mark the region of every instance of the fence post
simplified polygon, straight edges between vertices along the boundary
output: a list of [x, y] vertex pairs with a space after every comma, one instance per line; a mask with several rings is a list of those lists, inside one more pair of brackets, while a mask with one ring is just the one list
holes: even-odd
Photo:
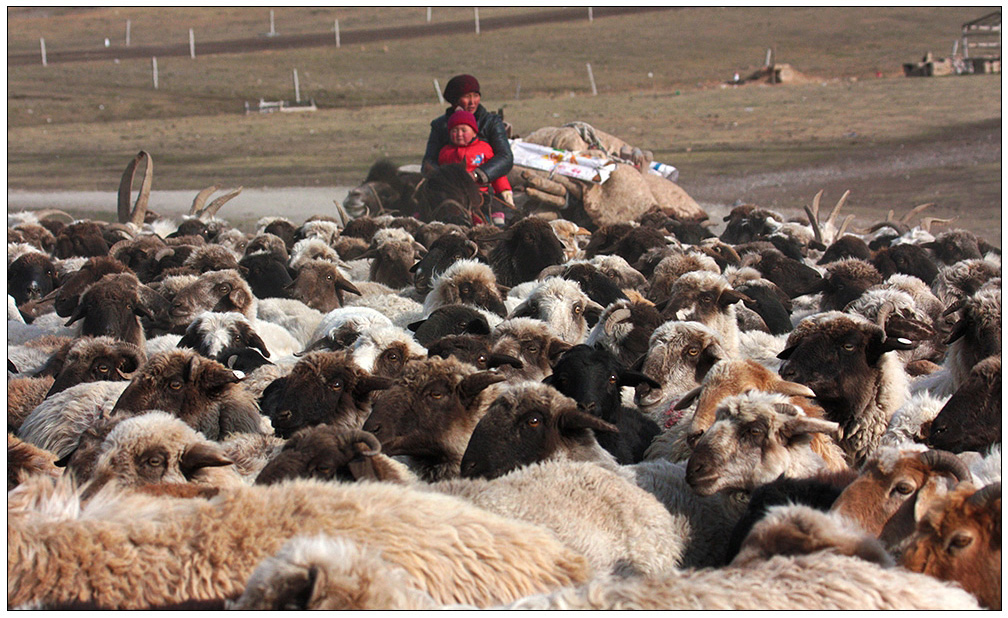
[[478, 36], [480, 33], [479, 12], [478, 7], [474, 7], [475, 32]]
[[440, 105], [444, 105], [445, 103], [438, 80], [435, 77], [433, 80], [434, 85], [438, 98]]
[[270, 9], [270, 30], [268, 36], [272, 37], [276, 36], [274, 16], [274, 11]]
[[191, 59], [195, 59], [194, 33], [193, 29], [191, 27], [189, 30], [189, 39], [190, 55]]
[[42, 62], [42, 66], [47, 67], [47, 58], [45, 42], [44, 38], [40, 38], [41, 58]]
[[152, 57], [152, 65], [153, 85], [155, 90], [159, 89], [158, 88], [158, 69], [156, 57]]
[[590, 23], [593, 22], [593, 9], [592, 7], [588, 7], [588, 18]]
[[293, 71], [293, 77], [295, 92], [295, 98], [297, 103], [300, 103], [301, 100], [300, 95], [298, 75], [296, 67]]
[[341, 46], [340, 39], [340, 33], [338, 20], [337, 18], [334, 22], [335, 40], [337, 49]]
[[426, 10], [426, 19], [427, 23], [430, 23], [432, 18], [432, 7], [428, 6]]
[[593, 96], [597, 96], [597, 92], [596, 85], [593, 75], [592, 69], [590, 63], [586, 63], [589, 79], [591, 84], [592, 94]]
[[125, 46], [129, 47], [131, 38], [131, 22], [128, 18], [126, 21], [125, 40]]

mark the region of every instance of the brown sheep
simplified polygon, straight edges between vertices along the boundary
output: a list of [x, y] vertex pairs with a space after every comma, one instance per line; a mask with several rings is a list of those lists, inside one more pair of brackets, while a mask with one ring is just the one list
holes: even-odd
[[342, 274], [337, 266], [331, 262], [319, 259], [306, 261], [297, 268], [298, 273], [288, 290], [291, 298], [301, 301], [312, 308], [325, 313], [337, 308], [344, 306], [343, 292], [361, 295], [360, 291]]
[[515, 378], [520, 379], [541, 380], [552, 372], [552, 364], [561, 354], [572, 346], [555, 335], [546, 323], [540, 320], [524, 317], [517, 317], [503, 321], [495, 327], [491, 334], [491, 349], [493, 353], [506, 355], [522, 361], [522, 367], [502, 366], [498, 370], [509, 379]]

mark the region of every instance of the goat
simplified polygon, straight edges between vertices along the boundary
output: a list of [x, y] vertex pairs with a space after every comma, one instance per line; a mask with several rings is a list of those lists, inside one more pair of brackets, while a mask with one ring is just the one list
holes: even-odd
[[903, 567], [915, 572], [923, 573], [944, 581], [956, 582], [973, 595], [988, 609], [1001, 611], [1001, 486], [1000, 482], [977, 489], [971, 483], [962, 483], [952, 491], [918, 511], [916, 530], [907, 542], [900, 558]]
[[624, 386], [633, 388], [642, 382], [649, 382], [654, 388], [660, 385], [640, 372], [629, 370], [608, 350], [581, 345], [576, 345], [563, 353], [544, 382], [578, 402], [587, 411], [618, 428], [617, 434], [603, 433], [597, 436], [599, 444], [613, 455], [619, 464], [633, 464], [643, 460], [645, 451], [661, 430], [655, 422], [636, 409], [621, 404], [621, 391]]
[[504, 380], [503, 376], [493, 372], [481, 371], [454, 359], [432, 358], [408, 362], [388, 388], [376, 396], [369, 415], [363, 425], [363, 429], [375, 435], [381, 443], [383, 452], [389, 455], [408, 455], [415, 471], [421, 479], [436, 480], [458, 476], [460, 463], [471, 434], [486, 408], [481, 393], [491, 385]]
[[238, 379], [234, 372], [216, 361], [204, 358], [190, 350], [178, 350], [153, 355], [140, 367], [113, 407], [112, 414], [132, 416], [147, 410], [161, 410], [177, 416], [209, 439], [219, 440], [234, 432], [260, 433], [262, 419], [254, 399], [237, 385]]
[[[815, 433], [835, 435], [839, 427], [836, 423], [806, 415], [801, 408], [790, 402], [787, 396], [775, 393], [750, 392], [725, 398], [718, 407], [715, 420], [695, 445], [687, 466], [687, 482], [698, 494], [707, 495], [725, 489], [750, 491], [781, 476], [792, 478], [809, 477], [826, 467], [826, 461], [810, 448], [811, 435]], [[833, 459], [843, 459], [838, 451]]]
[[858, 466], [876, 447], [892, 416], [908, 397], [908, 379], [898, 359], [888, 352], [913, 348], [912, 343], [904, 339], [886, 336], [882, 328], [858, 316], [833, 312], [826, 312], [803, 320], [787, 338], [786, 348], [777, 356], [785, 361], [778, 371], [784, 379], [806, 385], [815, 392], [816, 398], [825, 411], [827, 419], [839, 423], [843, 433], [839, 441], [853, 464]]
[[318, 351], [304, 354], [286, 376], [278, 378], [269, 384], [263, 392], [260, 403], [263, 414], [268, 416], [277, 435], [285, 439], [304, 427], [327, 423], [347, 429], [359, 429], [371, 411], [371, 392], [387, 388], [390, 382], [387, 378], [373, 377], [352, 361], [348, 349], [337, 352]]

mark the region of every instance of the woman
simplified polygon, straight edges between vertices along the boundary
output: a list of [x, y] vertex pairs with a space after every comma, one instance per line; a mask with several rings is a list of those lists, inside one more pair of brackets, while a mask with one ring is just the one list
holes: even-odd
[[[425, 174], [437, 168], [439, 154], [442, 148], [449, 144], [448, 120], [456, 109], [462, 109], [474, 115], [477, 121], [479, 138], [489, 144], [493, 151], [493, 156], [472, 171], [473, 180], [480, 186], [485, 186], [502, 177], [506, 176], [513, 166], [513, 157], [503, 121], [499, 116], [486, 110], [481, 104], [480, 86], [476, 78], [470, 75], [462, 74], [449, 79], [444, 91], [444, 99], [452, 105], [443, 114], [431, 121], [431, 129], [422, 165]], [[501, 198], [513, 205], [513, 196], [501, 194]]]

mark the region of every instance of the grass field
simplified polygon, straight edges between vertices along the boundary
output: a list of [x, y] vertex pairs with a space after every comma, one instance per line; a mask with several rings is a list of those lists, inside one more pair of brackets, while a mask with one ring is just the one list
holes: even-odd
[[[154, 155], [156, 189], [198, 189], [206, 185], [268, 187], [358, 184], [373, 160], [386, 155], [403, 164], [420, 161], [430, 119], [442, 111], [432, 84], [464, 71], [479, 76], [486, 106], [502, 109], [519, 134], [578, 119], [617, 136], [680, 168], [683, 187], [694, 195], [730, 193], [748, 178], [868, 161], [873, 152], [892, 162], [903, 149], [926, 148], [964, 134], [988, 141], [1001, 132], [1001, 75], [903, 79], [901, 63], [949, 53], [963, 23], [995, 10], [989, 7], [676, 8], [589, 20], [586, 8], [574, 21], [503, 28], [507, 19], [547, 9], [480, 7], [481, 33], [421, 36], [364, 44], [200, 56], [199, 42], [261, 37], [270, 29], [268, 8], [66, 8], [8, 7], [8, 188], [30, 190], [115, 190], [125, 164], [141, 148]], [[1000, 204], [1000, 139], [996, 154], [967, 159], [924, 161], [886, 196], [900, 209], [937, 197], [964, 207], [977, 201]], [[278, 34], [331, 33], [336, 19], [348, 41], [354, 32], [425, 24], [426, 8], [303, 7], [274, 10]], [[188, 30], [194, 29], [197, 54], [158, 58], [159, 89], [152, 88], [151, 59], [115, 59], [115, 50], [124, 48], [125, 20], [130, 20], [131, 46], [188, 45]], [[768, 49], [800, 73], [794, 84], [723, 87], [735, 70], [745, 76], [760, 67]], [[302, 99], [313, 98], [321, 109], [307, 114], [244, 115], [244, 102], [294, 98], [292, 71], [297, 68]], [[101, 50], [109, 37], [108, 59], [13, 65], [14, 55], [38, 53], [41, 36], [50, 54]], [[472, 8], [434, 7], [431, 24], [473, 21]], [[852, 200], [873, 207], [871, 188], [854, 186]], [[590, 62], [599, 95], [592, 96], [587, 71]], [[790, 208], [811, 194], [801, 196], [782, 198]]]

